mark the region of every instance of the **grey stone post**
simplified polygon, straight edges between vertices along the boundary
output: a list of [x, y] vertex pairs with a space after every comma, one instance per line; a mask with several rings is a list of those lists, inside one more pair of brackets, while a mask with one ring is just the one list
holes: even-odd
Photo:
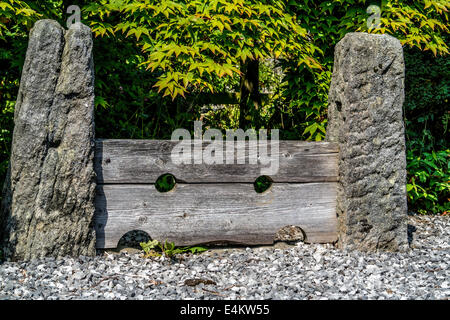
[[14, 115], [15, 126], [13, 136], [10, 166], [4, 189], [4, 196], [0, 213], [2, 250], [9, 260], [27, 260], [44, 256], [89, 255], [95, 254], [95, 235], [92, 222], [94, 212], [95, 178], [93, 167], [94, 141], [94, 77], [92, 53], [92, 38], [90, 29], [79, 23], [73, 24], [67, 32], [57, 22], [50, 20], [37, 21], [31, 32]]
[[337, 142], [340, 148], [339, 167], [339, 181], [337, 205], [337, 212], [339, 224], [339, 247], [366, 251], [383, 250], [403, 250], [408, 247], [407, 234], [406, 163], [404, 128], [402, 107], [404, 99], [404, 63], [402, 47], [399, 41], [391, 36], [362, 33], [349, 33], [336, 45], [333, 74], [329, 97], [327, 140]]

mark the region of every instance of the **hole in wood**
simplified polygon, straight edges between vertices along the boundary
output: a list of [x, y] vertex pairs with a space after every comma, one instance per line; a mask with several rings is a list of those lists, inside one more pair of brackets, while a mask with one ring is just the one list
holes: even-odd
[[274, 241], [293, 242], [301, 241], [305, 241], [306, 237], [305, 233], [304, 233], [303, 229], [298, 226], [289, 225], [283, 227], [279, 229], [274, 238]]
[[151, 240], [151, 238], [147, 232], [140, 230], [132, 230], [123, 235], [120, 239], [118, 243], [117, 248], [130, 248], [141, 249], [140, 244], [142, 242], [147, 242]]
[[255, 180], [254, 185], [255, 191], [258, 193], [262, 193], [268, 190], [269, 190], [272, 185], [273, 181], [270, 177], [266, 176], [260, 176]]
[[160, 192], [168, 192], [174, 189], [176, 184], [176, 180], [174, 176], [171, 174], [163, 174], [156, 180], [155, 185], [156, 190], [158, 190]]

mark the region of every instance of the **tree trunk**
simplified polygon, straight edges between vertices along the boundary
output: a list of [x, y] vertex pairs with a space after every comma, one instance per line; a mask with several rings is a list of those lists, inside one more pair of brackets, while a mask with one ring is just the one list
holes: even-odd
[[261, 98], [259, 90], [259, 60], [250, 60], [245, 63], [241, 64], [241, 73], [242, 71], [240, 90], [241, 97], [240, 98], [240, 113], [239, 126], [243, 129], [249, 127], [252, 123], [255, 127], [259, 127], [259, 114], [262, 103], [261, 102]]

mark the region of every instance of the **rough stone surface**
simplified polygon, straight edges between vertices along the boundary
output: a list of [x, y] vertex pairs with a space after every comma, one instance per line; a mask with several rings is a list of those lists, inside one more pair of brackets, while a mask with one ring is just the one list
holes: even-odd
[[41, 20], [36, 23], [31, 32], [15, 112], [15, 124], [9, 173], [4, 186], [5, 195], [1, 210], [3, 250], [6, 257], [11, 260], [27, 260], [44, 256], [89, 255], [95, 254], [95, 234], [92, 227], [92, 219], [94, 212], [95, 178], [93, 167], [94, 139], [94, 81], [91, 32], [89, 28], [79, 23], [75, 24], [66, 32], [57, 22], [50, 20]]
[[402, 47], [398, 40], [388, 35], [376, 35], [364, 33], [349, 33], [336, 45], [333, 76], [329, 94], [329, 100], [327, 140], [340, 143], [339, 169], [340, 179], [338, 194], [337, 211], [339, 223], [339, 245], [343, 248], [365, 250], [401, 250], [407, 248], [407, 227], [406, 168], [404, 126], [402, 116], [402, 106], [404, 99], [404, 64]]

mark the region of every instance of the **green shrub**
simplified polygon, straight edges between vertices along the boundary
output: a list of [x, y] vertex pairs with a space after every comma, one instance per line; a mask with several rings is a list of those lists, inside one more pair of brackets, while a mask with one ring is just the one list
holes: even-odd
[[449, 171], [450, 165], [450, 149], [442, 151], [429, 153], [425, 152], [420, 156], [415, 156], [412, 151], [408, 151], [407, 158], [408, 182], [407, 186], [408, 196], [408, 201], [411, 207], [415, 209], [420, 213], [442, 213], [450, 211], [450, 175]]
[[[414, 48], [405, 48], [404, 52], [406, 69], [405, 90], [405, 101], [404, 106], [405, 114], [407, 149], [414, 151], [416, 155], [420, 155], [421, 153], [448, 149], [449, 135], [449, 130], [448, 126], [450, 117], [449, 109], [448, 109], [450, 97], [450, 59], [446, 56], [435, 57], [429, 52], [422, 52]], [[450, 37], [446, 37], [448, 41]]]
[[450, 96], [450, 61], [447, 56], [435, 57], [429, 52], [422, 52], [413, 48], [405, 48], [406, 79], [405, 98], [404, 108], [405, 112], [408, 182], [407, 188], [408, 194], [409, 209], [416, 212], [437, 214], [449, 211], [449, 175], [448, 170], [449, 160], [449, 130], [448, 126], [450, 115], [448, 108]]

